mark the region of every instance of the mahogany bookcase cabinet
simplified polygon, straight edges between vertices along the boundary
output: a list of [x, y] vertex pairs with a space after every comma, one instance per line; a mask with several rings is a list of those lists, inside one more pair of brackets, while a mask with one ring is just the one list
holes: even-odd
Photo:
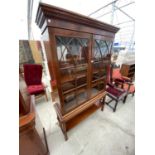
[[[67, 139], [67, 132], [70, 127], [74, 124], [74, 119], [78, 118], [80, 120], [88, 114], [85, 113], [89, 113], [93, 111], [92, 109], [98, 108], [95, 106], [97, 105], [103, 110], [104, 103], [104, 99], [106, 94], [105, 90], [107, 75], [107, 69], [110, 63], [112, 46], [115, 34], [119, 29], [119, 28], [110, 25], [90, 18], [67, 10], [50, 5], [40, 3], [38, 9], [36, 17], [36, 22], [41, 30], [42, 39], [44, 48], [46, 52], [50, 77], [52, 81], [56, 81], [59, 97], [60, 102], [55, 104], [54, 106], [56, 110], [59, 123], [66, 141]], [[73, 124], [69, 126], [69, 122]]]

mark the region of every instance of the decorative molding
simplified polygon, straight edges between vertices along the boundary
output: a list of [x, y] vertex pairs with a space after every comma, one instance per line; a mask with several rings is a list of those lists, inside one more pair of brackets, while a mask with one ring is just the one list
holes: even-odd
[[51, 21], [51, 23], [54, 18], [59, 19], [75, 23], [77, 23], [91, 27], [100, 29], [115, 33], [119, 30], [119, 28], [106, 23], [102, 22], [99, 21], [83, 15], [64, 9], [50, 5], [42, 3], [40, 3], [38, 9], [36, 19], [36, 23], [41, 29], [46, 19]]

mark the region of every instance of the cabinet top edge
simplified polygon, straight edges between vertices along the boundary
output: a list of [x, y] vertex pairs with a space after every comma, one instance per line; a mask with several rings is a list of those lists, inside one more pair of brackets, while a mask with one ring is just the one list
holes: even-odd
[[42, 27], [46, 19], [53, 19], [55, 18], [63, 20], [68, 20], [66, 21], [77, 23], [91, 27], [96, 28], [103, 30], [110, 31], [108, 32], [116, 33], [119, 29], [119, 28], [109, 24], [99, 21], [95, 19], [93, 19], [87, 16], [76, 13], [72, 11], [67, 10], [62, 8], [47, 4], [40, 2], [38, 8], [36, 16], [36, 20], [35, 21], [36, 23], [39, 27], [40, 28]]

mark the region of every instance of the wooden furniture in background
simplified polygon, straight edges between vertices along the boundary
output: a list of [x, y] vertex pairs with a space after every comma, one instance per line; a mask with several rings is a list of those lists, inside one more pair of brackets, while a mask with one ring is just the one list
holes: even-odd
[[[110, 64], [111, 55], [111, 51], [115, 34], [119, 29], [116, 27], [110, 25], [90, 18], [67, 10], [50, 5], [48, 5], [40, 2], [36, 18], [36, 22], [41, 30], [42, 38], [44, 44], [44, 48], [47, 56], [48, 66], [51, 80], [56, 81], [60, 102], [56, 103], [55, 106], [59, 123], [65, 138], [67, 140], [67, 135], [66, 131], [71, 127], [88, 116], [92, 112], [96, 110], [100, 107], [103, 110], [105, 96], [106, 94], [105, 90], [107, 75], [107, 68]], [[71, 121], [72, 125], [69, 124]]]
[[112, 77], [111, 82], [115, 83], [116, 86], [125, 90], [129, 93], [127, 94], [132, 94], [133, 97], [135, 92], [135, 87], [133, 82], [131, 78], [123, 76], [122, 75], [120, 72], [120, 68], [112, 68], [111, 66], [111, 75]]
[[135, 62], [130, 62], [126, 63], [123, 63], [121, 67], [121, 71], [120, 71], [123, 77], [124, 76], [130, 78], [132, 81], [134, 79], [135, 73]]
[[111, 77], [111, 82], [115, 83], [116, 86], [125, 90], [129, 93], [127, 94], [132, 94], [133, 97], [135, 92], [135, 87], [133, 81], [132, 81], [133, 79], [128, 77], [122, 76], [121, 71], [120, 73], [120, 68], [115, 68], [111, 67], [111, 73], [112, 79]]
[[34, 105], [35, 100], [34, 96], [28, 97], [26, 101], [23, 98], [21, 92], [19, 92], [19, 130], [19, 154], [22, 155], [49, 155], [49, 151], [47, 143], [45, 129], [43, 128], [44, 139], [42, 140], [40, 136], [37, 131], [36, 126], [36, 120], [35, 105]]

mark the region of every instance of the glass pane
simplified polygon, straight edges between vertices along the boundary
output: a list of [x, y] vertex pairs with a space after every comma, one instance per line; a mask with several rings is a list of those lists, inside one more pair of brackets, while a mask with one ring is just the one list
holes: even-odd
[[87, 58], [88, 50], [87, 43], [88, 45], [88, 39], [67, 37], [58, 36], [56, 37], [57, 49], [57, 54], [60, 66], [61, 67], [73, 67], [71, 66], [85, 63], [89, 62], [88, 61], [88, 56]]
[[91, 86], [92, 88], [91, 93], [91, 97], [97, 95], [100, 91], [105, 89], [105, 82], [106, 76], [107, 72], [106, 74], [107, 69], [106, 67], [106, 63], [110, 61], [110, 53], [112, 45], [112, 43], [111, 41], [95, 39], [94, 41], [94, 45], [92, 53], [93, 57], [92, 66], [92, 75]]
[[87, 95], [87, 80], [88, 60], [88, 39], [71, 37], [56, 36], [57, 51], [58, 61], [59, 61], [60, 73], [62, 91], [64, 99], [64, 106], [65, 112], [67, 112], [72, 109], [74, 108], [83, 102], [87, 100], [88, 96]]
[[96, 96], [99, 92], [105, 89], [105, 78], [103, 79], [98, 81], [92, 82], [91, 96], [92, 97]]
[[88, 96], [87, 97], [86, 87], [83, 87], [82, 89], [81, 87], [77, 93], [77, 103], [80, 104], [86, 101]]
[[96, 39], [94, 44], [93, 53], [93, 59], [96, 61], [101, 61], [110, 54], [111, 49], [112, 45], [112, 42], [111, 41], [99, 40]]
[[112, 44], [113, 45], [112, 41], [106, 41], [107, 47], [108, 45], [109, 53], [108, 51], [109, 55], [112, 48]]
[[61, 79], [61, 83], [63, 83], [75, 80], [76, 75], [75, 74], [75, 69], [73, 68], [69, 68], [65, 69], [60, 69]]
[[76, 77], [78, 84], [80, 80], [81, 80], [81, 81], [85, 79], [85, 83], [86, 82], [86, 78], [87, 74], [88, 65], [79, 65], [79, 66], [75, 68], [76, 76]]
[[99, 79], [106, 76], [106, 66], [100, 61], [101, 62], [96, 62], [92, 64], [93, 70], [92, 75], [93, 73], [92, 77], [92, 81]]
[[77, 101], [76, 103], [75, 96], [76, 96], [75, 93], [76, 95], [75, 91], [72, 91], [72, 92], [65, 95], [64, 96], [64, 111], [65, 113], [69, 111], [77, 106]]

